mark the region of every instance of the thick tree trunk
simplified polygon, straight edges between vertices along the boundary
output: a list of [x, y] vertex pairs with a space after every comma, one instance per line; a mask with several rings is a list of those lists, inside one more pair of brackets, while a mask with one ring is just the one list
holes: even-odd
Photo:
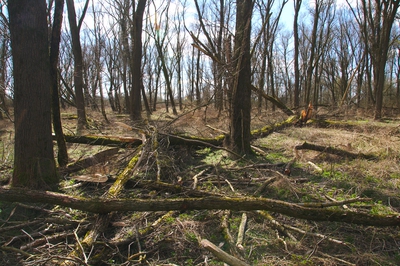
[[232, 110], [230, 121], [231, 127], [229, 146], [233, 151], [239, 154], [250, 154], [252, 151], [250, 145], [250, 128], [251, 118], [250, 114], [251, 110], [251, 64], [250, 47], [251, 21], [253, 6], [252, 0], [237, 1], [236, 33], [235, 40], [235, 48], [234, 61], [236, 66], [232, 96], [231, 110]]
[[52, 189], [57, 185], [58, 179], [53, 152], [53, 145], [51, 131], [51, 83], [48, 32], [45, 0], [24, 0], [20, 1], [8, 0], [9, 23], [13, 61], [14, 84], [15, 132], [14, 161], [14, 170], [12, 180], [12, 187], [27, 187], [37, 189]]

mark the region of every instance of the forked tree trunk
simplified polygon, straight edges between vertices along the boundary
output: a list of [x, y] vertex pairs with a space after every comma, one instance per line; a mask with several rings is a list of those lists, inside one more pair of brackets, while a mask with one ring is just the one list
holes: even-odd
[[83, 64], [82, 51], [80, 41], [79, 27], [76, 21], [76, 14], [74, 5], [73, 0], [67, 0], [68, 17], [69, 21], [70, 28], [72, 40], [73, 51], [74, 59], [74, 78], [75, 94], [75, 98], [77, 110], [78, 119], [77, 130], [78, 133], [82, 130], [87, 126], [86, 114], [84, 97], [83, 92], [84, 81], [83, 80]]

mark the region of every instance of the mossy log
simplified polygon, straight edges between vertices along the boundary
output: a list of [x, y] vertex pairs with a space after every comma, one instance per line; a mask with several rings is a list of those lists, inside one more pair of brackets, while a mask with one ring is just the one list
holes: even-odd
[[303, 144], [295, 146], [296, 151], [297, 150], [301, 150], [305, 149], [323, 152], [349, 158], [352, 159], [360, 158], [369, 160], [370, 159], [375, 159], [376, 157], [377, 156], [371, 154], [353, 153], [340, 149], [328, 146], [322, 146], [305, 142]]
[[237, 197], [233, 198], [223, 197], [218, 197], [159, 199], [128, 199], [106, 198], [87, 198], [46, 191], [47, 192], [36, 191], [18, 188], [8, 189], [4, 188], [0, 188], [0, 201], [42, 203], [53, 204], [89, 212], [105, 214], [116, 211], [163, 211], [178, 210], [180, 211], [193, 210], [217, 209], [222, 210], [226, 209], [231, 210], [241, 211], [262, 210], [279, 213], [296, 218], [317, 221], [331, 221], [351, 223], [364, 225], [383, 226], [400, 226], [400, 213], [384, 215], [329, 208], [306, 207], [293, 203], [264, 198], [246, 197]]
[[[82, 241], [76, 245], [75, 249], [69, 254], [69, 257], [77, 257], [81, 258], [85, 256], [83, 252], [90, 250], [100, 234], [104, 232], [112, 219], [114, 213], [112, 209], [111, 211], [104, 212], [96, 212], [99, 213], [93, 226], [87, 233]], [[133, 157], [126, 167], [118, 177], [114, 184], [110, 187], [108, 191], [101, 199], [108, 200], [117, 197], [122, 190], [125, 184], [131, 176], [130, 174], [135, 170], [138, 164], [143, 156], [139, 156], [144, 154], [142, 150], [137, 155]], [[60, 264], [64, 266], [75, 265], [70, 260], [66, 260]], [[66, 206], [61, 204], [57, 205]]]
[[289, 117], [285, 120], [286, 121], [279, 122], [272, 125], [268, 125], [263, 127], [264, 128], [254, 130], [251, 132], [252, 136], [252, 138], [256, 138], [265, 137], [269, 135], [275, 131], [283, 129], [287, 127], [293, 126], [296, 121], [298, 120], [298, 116], [294, 115], [293, 115]]

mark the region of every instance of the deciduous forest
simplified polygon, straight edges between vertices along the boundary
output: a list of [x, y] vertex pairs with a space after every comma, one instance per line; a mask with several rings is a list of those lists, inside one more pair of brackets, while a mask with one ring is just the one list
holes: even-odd
[[238, 1], [222, 0], [104, 0], [0, 0], [0, 265], [400, 265], [400, 234], [400, 23], [399, 0], [242, 0]]

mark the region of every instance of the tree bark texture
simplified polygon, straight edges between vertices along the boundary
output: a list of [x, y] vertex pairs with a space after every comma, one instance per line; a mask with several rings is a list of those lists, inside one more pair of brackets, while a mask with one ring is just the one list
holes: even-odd
[[59, 205], [84, 211], [103, 214], [118, 211], [164, 211], [177, 210], [181, 211], [194, 210], [210, 210], [217, 209], [222, 210], [226, 209], [239, 211], [262, 210], [279, 213], [296, 218], [317, 221], [331, 221], [351, 223], [364, 225], [383, 226], [400, 226], [400, 214], [396, 213], [395, 214], [383, 215], [335, 209], [312, 207], [306, 207], [295, 204], [273, 199], [248, 197], [234, 197], [236, 198], [222, 197], [188, 198], [164, 199], [129, 199], [107, 198], [87, 198], [76, 196], [71, 196], [59, 193], [47, 191], [44, 192], [18, 188], [10, 189], [0, 188], [0, 201], [19, 202], [43, 203]]
[[131, 59], [132, 82], [131, 95], [131, 119], [135, 121], [136, 120], [142, 120], [141, 112], [142, 108], [141, 101], [141, 91], [143, 86], [141, 62], [142, 58], [142, 37], [141, 39], [143, 20], [143, 16], [146, 4], [146, 0], [139, 0], [136, 11], [134, 12], [133, 19], [132, 35], [133, 43], [133, 55]]
[[251, 61], [250, 50], [251, 22], [253, 7], [253, 1], [251, 0], [237, 1], [236, 29], [234, 55], [235, 68], [234, 79], [235, 81], [233, 87], [231, 109], [232, 111], [230, 119], [231, 129], [229, 147], [235, 152], [239, 154], [251, 154], [250, 139], [250, 128], [251, 118], [250, 114], [251, 110]]
[[45, 189], [54, 188], [58, 181], [53, 153], [53, 147], [51, 131], [51, 86], [48, 32], [45, 0], [10, 0], [8, 3], [9, 23], [13, 61], [14, 86], [15, 134], [14, 159], [14, 170], [12, 180], [12, 187], [28, 187], [36, 189]]

